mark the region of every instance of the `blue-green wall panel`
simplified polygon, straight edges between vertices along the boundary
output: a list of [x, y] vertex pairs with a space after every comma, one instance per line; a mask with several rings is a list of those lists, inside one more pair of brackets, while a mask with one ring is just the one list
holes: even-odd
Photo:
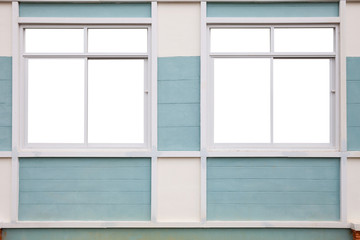
[[150, 220], [151, 198], [150, 181], [151, 167], [150, 158], [25, 158], [20, 159], [19, 184], [19, 220], [36, 220], [40, 221], [51, 220], [121, 220], [127, 221], [138, 220]]
[[347, 138], [347, 142], [348, 150], [356, 150], [356, 151], [360, 150], [360, 57], [348, 57], [347, 60], [347, 133], [348, 137]]
[[200, 150], [200, 57], [166, 57], [158, 59], [158, 149], [161, 151], [193, 151]]
[[158, 127], [158, 149], [161, 151], [198, 151], [200, 148], [200, 127]]
[[131, 17], [151, 17], [151, 7], [150, 3], [20, 3], [19, 13], [21, 17], [102, 17], [106, 18]]
[[12, 133], [12, 57], [0, 57], [0, 151], [11, 151]]
[[197, 79], [193, 79], [187, 80], [189, 79], [179, 80], [159, 80], [158, 85], [158, 91], [161, 93], [158, 97], [158, 103], [200, 103], [200, 82], [198, 77]]
[[339, 6], [338, 2], [318, 3], [292, 3], [288, 2], [282, 3], [211, 3], [211, 2], [207, 4], [207, 17], [339, 17]]
[[189, 57], [164, 57], [158, 58], [158, 80], [182, 80], [193, 79], [195, 80], [200, 79], [200, 56], [191, 56]]
[[162, 117], [158, 119], [158, 127], [169, 127], [174, 126], [183, 127], [192, 126], [190, 127], [196, 126], [200, 127], [200, 107], [198, 103], [194, 104], [160, 104], [158, 108], [158, 114]]
[[339, 220], [340, 215], [340, 180], [339, 159], [335, 158], [208, 158], [207, 171], [207, 220], [239, 220], [243, 221], [252, 220], [292, 220], [296, 221]]
[[265, 229], [3, 229], [3, 240], [65, 240], [89, 240], [87, 239], [96, 240], [176, 240], [291, 240], [352, 240], [351, 229], [289, 229], [267, 228]]

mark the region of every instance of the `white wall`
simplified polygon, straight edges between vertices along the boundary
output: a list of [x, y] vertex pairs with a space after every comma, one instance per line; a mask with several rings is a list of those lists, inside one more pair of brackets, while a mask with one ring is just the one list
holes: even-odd
[[347, 166], [347, 207], [348, 221], [354, 223], [360, 223], [360, 159], [348, 159]]
[[200, 3], [158, 3], [158, 57], [188, 56], [200, 56]]
[[12, 24], [12, 10], [11, 3], [0, 3], [0, 56], [11, 56], [12, 54], [12, 47], [11, 40], [12, 30], [11, 32]]
[[356, 2], [351, 2], [353, 3], [347, 3], [346, 6], [346, 23], [345, 27], [346, 31], [346, 55], [349, 56], [360, 56], [360, 26], [359, 28], [360, 20], [360, 3]]
[[0, 222], [10, 222], [10, 217], [11, 217], [10, 213], [11, 203], [11, 159], [0, 158]]
[[158, 212], [157, 210], [158, 221], [163, 222], [196, 222], [200, 221], [200, 175], [201, 169], [200, 158], [159, 158], [157, 166], [157, 183], [158, 191], [157, 197], [158, 199], [157, 204]]

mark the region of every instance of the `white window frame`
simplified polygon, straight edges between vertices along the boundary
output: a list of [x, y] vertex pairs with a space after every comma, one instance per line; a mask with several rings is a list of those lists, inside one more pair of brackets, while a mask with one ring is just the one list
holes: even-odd
[[[295, 149], [303, 151], [306, 150], [333, 151], [338, 150], [339, 146], [339, 56], [339, 28], [337, 24], [284, 24], [207, 24], [207, 44], [206, 48], [207, 64], [207, 71], [208, 93], [206, 98], [207, 104], [206, 110], [207, 120], [207, 136], [206, 140], [207, 149], [211, 151], [237, 151], [242, 150], [244, 151], [257, 149], [256, 151], [282, 150]], [[272, 66], [273, 58], [280, 59], [292, 58], [295, 59], [305, 58], [310, 59], [329, 59], [331, 64], [330, 83], [331, 94], [330, 101], [330, 143], [240, 143], [215, 143], [214, 138], [214, 60], [216, 58], [258, 58], [256, 57], [266, 58], [270, 58]], [[242, 53], [211, 53], [210, 49], [211, 37], [211, 29], [217, 29], [231, 28], [248, 28], [253, 29], [258, 28], [262, 29], [266, 28], [270, 28], [270, 52]], [[285, 52], [274, 52], [274, 28], [334, 28], [334, 51], [321, 53], [308, 52]], [[271, 95], [270, 123], [271, 127], [271, 141], [273, 141], [273, 92], [272, 86], [274, 81], [271, 69], [270, 83]]]
[[[20, 143], [21, 149], [69, 149], [73, 150], [96, 149], [124, 149], [122, 150], [146, 151], [150, 150], [151, 144], [151, 113], [151, 104], [152, 100], [151, 91], [152, 87], [151, 54], [152, 41], [151, 25], [139, 24], [134, 25], [126, 24], [44, 24], [38, 25], [24, 24], [19, 26], [20, 34], [20, 50], [19, 52], [20, 62]], [[28, 104], [27, 73], [27, 59], [35, 59], [38, 58], [52, 58], [59, 59], [64, 58], [85, 59], [84, 108], [84, 143], [29, 143], [27, 134], [28, 132], [28, 119], [27, 108]], [[88, 143], [88, 78], [87, 74], [88, 70], [88, 61], [92, 59], [137, 59], [144, 60], [144, 143]], [[25, 53], [25, 29], [84, 29], [84, 53]], [[147, 29], [147, 53], [88, 53], [88, 29]]]

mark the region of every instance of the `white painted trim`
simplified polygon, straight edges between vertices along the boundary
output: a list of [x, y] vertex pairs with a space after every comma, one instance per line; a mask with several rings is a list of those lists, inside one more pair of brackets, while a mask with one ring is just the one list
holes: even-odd
[[200, 80], [201, 84], [200, 93], [201, 101], [200, 103], [201, 117], [200, 121], [201, 131], [200, 141], [201, 145], [201, 152], [206, 154], [203, 155], [205, 156], [201, 156], [201, 162], [200, 185], [200, 219], [201, 223], [205, 224], [207, 217], [207, 160], [206, 156], [207, 142], [207, 111], [206, 107], [207, 105], [206, 101], [207, 97], [207, 60], [208, 62], [207, 51], [208, 47], [207, 46], [208, 41], [207, 34], [207, 26], [206, 22], [207, 16], [206, 17], [207, 10], [207, 6], [206, 2], [201, 2], [201, 16], [200, 14], [201, 22], [200, 28], [201, 36], [200, 40], [201, 48], [201, 75], [200, 73], [201, 78]]
[[360, 231], [360, 223], [351, 223], [351, 229], [356, 231]]
[[[132, 0], [132, 2], [162, 2], [171, 3], [178, 2], [176, 3], [187, 2], [284, 2], [284, 0], [230, 0], [179, 0]], [[85, 3], [94, 3], [103, 2], [100, 0], [0, 0], [0, 2], [40, 2], [38, 3], [45, 2], [66, 2]], [[339, 2], [339, 0], [302, 0], [301, 2]], [[129, 0], [108, 0], [105, 2], [129, 2]], [[285, 2], [299, 2], [298, 0], [288, 0]], [[360, 1], [358, 0], [349, 0], [352, 1]]]
[[318, 158], [325, 157], [323, 158], [330, 157], [338, 158], [343, 156], [343, 153], [339, 152], [324, 151], [320, 152], [314, 151], [298, 151], [288, 150], [284, 149], [283, 151], [256, 151], [252, 150], [245, 151], [247, 150], [235, 151], [211, 151], [207, 152], [207, 157], [291, 157], [305, 157], [314, 157]]
[[182, 222], [163, 223], [141, 222], [103, 221], [19, 221], [15, 223], [0, 223], [0, 228], [72, 228], [350, 228], [352, 224], [335, 221], [230, 221], [226, 222], [210, 221], [206, 223]]
[[2, 158], [11, 158], [12, 156], [12, 151], [0, 151], [0, 161], [1, 159]]
[[200, 123], [201, 129], [200, 127], [201, 134], [200, 139], [201, 147], [201, 151], [206, 151], [207, 147], [207, 87], [208, 89], [207, 82], [207, 65], [208, 60], [207, 51], [208, 47], [207, 28], [206, 19], [207, 7], [206, 2], [201, 2], [201, 16], [200, 14], [201, 22], [200, 28], [201, 36], [200, 41], [201, 47], [200, 66], [201, 64], [200, 85], [200, 99], [201, 97], [200, 106]]
[[124, 24], [145, 25], [153, 23], [151, 18], [65, 18], [37, 17], [19, 17], [18, 20], [19, 24], [72, 24], [70, 25], [79, 24], [105, 24], [109, 25]]
[[339, 55], [340, 53], [339, 60], [339, 80], [338, 82], [340, 95], [338, 99], [340, 103], [339, 105], [340, 123], [339, 129], [340, 128], [339, 138], [341, 151], [347, 151], [347, 116], [346, 93], [347, 95], [346, 86], [347, 86], [346, 79], [346, 33], [346, 1], [340, 1], [339, 6], [339, 10], [341, 22], [339, 26], [339, 31], [340, 37], [339, 42]]
[[18, 219], [19, 185], [19, 160], [17, 154], [19, 147], [20, 142], [19, 135], [19, 115], [20, 111], [19, 106], [20, 106], [19, 102], [20, 98], [19, 93], [20, 86], [19, 79], [19, 26], [17, 21], [19, 12], [19, 6], [17, 2], [13, 2], [12, 5], [12, 53], [13, 57], [12, 62], [12, 112], [12, 155], [11, 178], [11, 222], [16, 222]]
[[360, 151], [348, 151], [347, 153], [346, 151], [346, 156], [349, 158], [354, 158], [355, 159], [359, 158], [360, 160]]
[[205, 224], [206, 223], [207, 215], [207, 158], [205, 157], [201, 157], [201, 171], [200, 178], [201, 176], [200, 185], [201, 183], [200, 192], [200, 218], [201, 222]]
[[150, 129], [151, 137], [151, 147], [152, 151], [157, 151], [157, 141], [158, 143], [157, 134], [157, 123], [158, 125], [157, 118], [157, 76], [158, 67], [157, 63], [158, 49], [157, 43], [158, 45], [158, 33], [157, 6], [157, 2], [152, 2], [152, 14], [151, 37], [151, 56], [150, 54], [151, 60], [151, 82], [150, 80], [151, 88], [151, 107], [150, 105], [151, 112], [150, 117], [151, 115], [151, 125]]
[[64, 150], [60, 149], [56, 150], [42, 149], [31, 150], [27, 149], [28, 150], [22, 150], [18, 152], [18, 157], [28, 158], [29, 157], [158, 157], [167, 158], [165, 157], [182, 158], [217, 157], [326, 157], [339, 158], [348, 156], [354, 158], [360, 158], [360, 152], [351, 152], [351, 153], [334, 151], [305, 151], [286, 149], [272, 151], [268, 149], [243, 149], [240, 151], [237, 149], [223, 149], [211, 151], [157, 151], [143, 150], [135, 151], [132, 149], [107, 149], [105, 152], [104, 149], [68, 149]]
[[290, 24], [294, 23], [301, 24], [314, 24], [319, 23], [317, 24], [324, 23], [328, 24], [331, 23], [339, 23], [341, 18], [337, 17], [309, 17], [299, 18], [301, 17], [296, 18], [292, 17], [293, 18], [283, 17], [279, 18], [273, 17], [266, 18], [260, 17], [255, 17], [257, 18], [251, 17], [242, 18], [240, 17], [228, 17], [230, 18], [224, 17], [223, 18], [217, 17], [208, 17], [207, 19], [207, 23], [210, 24], [282, 24], [280, 23], [286, 24]]
[[340, 220], [343, 222], [347, 222], [347, 158], [345, 157], [341, 157], [340, 164]]

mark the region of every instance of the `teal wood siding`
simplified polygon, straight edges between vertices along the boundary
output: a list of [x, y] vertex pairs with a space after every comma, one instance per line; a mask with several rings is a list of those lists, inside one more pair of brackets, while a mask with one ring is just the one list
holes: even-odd
[[20, 3], [19, 13], [20, 17], [86, 17], [102, 17], [107, 18], [114, 17], [112, 18], [127, 17], [141, 17], [146, 18], [151, 17], [151, 3]]
[[281, 2], [275, 3], [215, 3], [209, 2], [207, 5], [207, 17], [339, 17], [339, 2], [331, 2], [315, 3], [293, 3], [289, 2], [279, 3]]
[[347, 142], [348, 150], [356, 151], [360, 150], [360, 57], [348, 57], [347, 60], [347, 134], [348, 140]]
[[36, 220], [40, 221], [49, 220], [124, 220], [128, 221], [137, 220], [150, 220], [150, 186], [151, 162], [149, 158], [28, 158], [24, 159], [20, 159], [19, 206], [19, 220]]
[[340, 216], [339, 172], [339, 159], [326, 158], [209, 158], [207, 162], [207, 220], [239, 220], [243, 221], [252, 220], [289, 220], [310, 221], [325, 220], [334, 221], [339, 220]]
[[0, 57], [0, 151], [11, 151], [12, 139], [12, 57]]
[[3, 229], [3, 240], [72, 240], [141, 240], [352, 240], [351, 229], [262, 229], [191, 229], [186, 229]]
[[158, 59], [158, 149], [162, 151], [193, 151], [200, 150], [200, 57], [166, 57]]

